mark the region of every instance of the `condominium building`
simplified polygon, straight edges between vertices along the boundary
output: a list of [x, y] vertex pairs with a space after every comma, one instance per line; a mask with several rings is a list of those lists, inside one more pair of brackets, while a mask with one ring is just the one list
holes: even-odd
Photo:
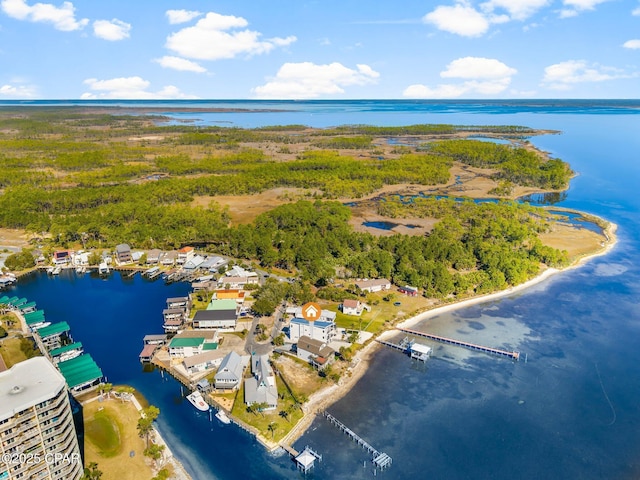
[[83, 468], [65, 379], [45, 357], [36, 357], [16, 364], [10, 369], [0, 373], [0, 480], [46, 480], [79, 480], [83, 473]]

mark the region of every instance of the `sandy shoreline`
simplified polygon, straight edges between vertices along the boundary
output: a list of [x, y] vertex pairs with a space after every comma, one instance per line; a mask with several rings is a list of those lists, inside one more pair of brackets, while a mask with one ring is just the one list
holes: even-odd
[[[440, 306], [427, 310], [411, 317], [397, 324], [392, 328], [381, 333], [377, 338], [382, 340], [388, 338], [397, 332], [396, 327], [409, 328], [424, 320], [437, 315], [504, 297], [523, 291], [543, 282], [556, 274], [568, 271], [582, 266], [592, 259], [609, 253], [618, 241], [615, 235], [617, 224], [609, 223], [604, 232], [607, 241], [602, 248], [591, 254], [583, 256], [577, 259], [569, 266], [562, 269], [548, 268], [532, 279], [519, 285], [498, 292], [474, 297], [462, 301]], [[291, 445], [302, 436], [312, 423], [317, 413], [320, 413], [346, 395], [366, 372], [370, 361], [375, 353], [381, 346], [373, 338], [364, 348], [357, 352], [351, 366], [348, 370], [349, 374], [342, 376], [338, 384], [322, 389], [311, 395], [309, 401], [303, 406], [304, 416], [282, 440], [280, 444]]]

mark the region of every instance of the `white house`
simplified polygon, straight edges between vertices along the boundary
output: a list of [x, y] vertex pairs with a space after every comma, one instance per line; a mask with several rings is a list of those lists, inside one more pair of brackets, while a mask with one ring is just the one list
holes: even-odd
[[183, 365], [189, 374], [194, 374], [218, 367], [221, 363], [224, 355], [216, 349], [212, 350], [207, 350], [202, 353], [188, 357], [183, 360]]
[[215, 389], [234, 389], [238, 387], [242, 379], [244, 369], [247, 365], [249, 361], [249, 356], [241, 356], [232, 351], [224, 357], [215, 375]]
[[267, 355], [258, 355], [254, 354], [251, 358], [252, 377], [245, 380], [245, 402], [247, 405], [260, 404], [264, 404], [268, 406], [263, 410], [273, 410], [277, 408], [278, 395], [274, 373], [269, 363]]
[[364, 292], [377, 292], [391, 289], [391, 282], [386, 279], [373, 279], [371, 280], [363, 280], [355, 282], [355, 286]]
[[349, 299], [345, 299], [342, 304], [342, 312], [347, 315], [360, 316], [365, 308], [366, 309], [369, 310], [369, 307], [365, 304], [357, 300]]
[[329, 343], [337, 334], [335, 322], [336, 313], [323, 309], [319, 320], [315, 321], [309, 321], [297, 316], [291, 320], [289, 327], [289, 337], [292, 342], [297, 342], [300, 337], [305, 336]]
[[194, 248], [190, 246], [185, 246], [187, 247], [184, 247], [178, 251], [177, 259], [177, 263], [181, 265], [185, 264], [186, 263], [192, 259], [195, 255], [195, 250]]

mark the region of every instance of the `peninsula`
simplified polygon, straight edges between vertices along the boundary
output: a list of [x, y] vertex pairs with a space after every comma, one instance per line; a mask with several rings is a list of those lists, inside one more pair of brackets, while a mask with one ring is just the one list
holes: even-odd
[[[0, 179], [0, 237], [2, 245], [17, 247], [22, 251], [5, 255], [7, 268], [22, 270], [55, 262], [57, 252], [67, 252], [70, 263], [81, 257], [89, 269], [112, 260], [115, 267], [176, 273], [199, 255], [190, 277], [206, 284], [192, 295], [174, 328], [165, 329], [170, 338], [204, 338], [158, 348], [153, 362], [193, 388], [205, 379], [207, 400], [254, 433], [268, 448], [292, 444], [309, 424], [314, 414], [344, 395], [363, 373], [377, 343], [398, 325], [409, 326], [435, 311], [510, 293], [610, 248], [615, 243], [615, 227], [600, 219], [552, 207], [539, 207], [517, 200], [529, 195], [542, 195], [548, 204], [562, 197], [574, 172], [566, 163], [534, 148], [529, 139], [537, 135], [559, 133], [518, 126], [415, 125], [403, 127], [344, 126], [330, 129], [313, 129], [298, 125], [246, 129], [162, 124], [162, 117], [116, 110], [30, 108], [0, 109], [0, 145], [4, 156]], [[228, 389], [215, 375], [234, 361], [232, 354], [250, 358], [254, 373], [241, 371], [238, 381]], [[316, 301], [329, 328], [327, 338], [299, 320], [298, 307]], [[261, 382], [273, 382], [275, 398], [247, 395], [247, 386], [255, 393]], [[219, 315], [197, 313], [221, 311], [224, 300], [234, 303], [228, 324], [217, 324]], [[215, 343], [224, 354], [209, 354], [204, 370], [193, 358]], [[160, 256], [171, 251], [175, 262], [163, 264]], [[212, 259], [206, 272], [201, 269], [206, 259]]]

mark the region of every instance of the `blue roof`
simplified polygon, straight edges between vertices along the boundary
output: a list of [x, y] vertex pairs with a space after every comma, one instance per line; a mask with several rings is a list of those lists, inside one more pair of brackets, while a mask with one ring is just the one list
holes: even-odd
[[305, 325], [310, 325], [310, 323], [313, 323], [315, 327], [322, 328], [326, 328], [326, 327], [334, 325], [334, 322], [322, 321], [320, 321], [310, 322], [302, 318], [297, 317], [293, 319], [292, 318], [291, 323], [295, 323]]

